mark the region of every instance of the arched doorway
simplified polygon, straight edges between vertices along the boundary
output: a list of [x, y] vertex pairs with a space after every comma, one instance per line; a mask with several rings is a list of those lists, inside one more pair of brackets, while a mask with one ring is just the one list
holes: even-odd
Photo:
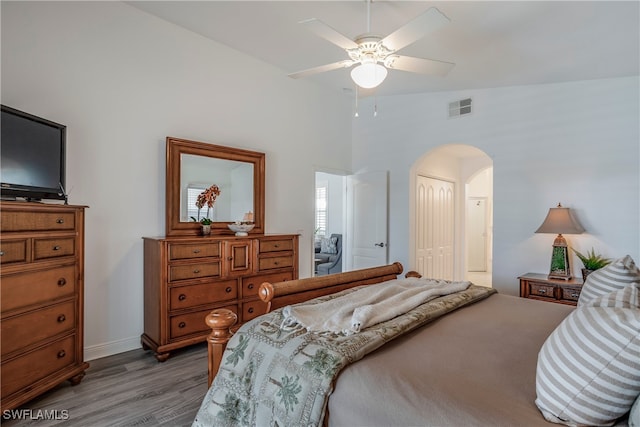
[[[410, 257], [412, 261], [411, 269], [421, 272], [422, 276], [455, 280], [470, 280], [479, 285], [491, 286], [493, 187], [493, 162], [488, 155], [476, 147], [460, 144], [448, 144], [431, 150], [415, 162], [411, 169], [410, 190], [410, 211], [413, 219], [410, 229]], [[484, 241], [483, 262], [478, 262], [476, 251], [470, 259], [468, 248], [472, 245], [478, 246]], [[484, 235], [480, 240], [475, 235], [479, 228]], [[469, 209], [469, 205], [473, 204], [480, 209]], [[484, 215], [478, 215], [481, 209]]]

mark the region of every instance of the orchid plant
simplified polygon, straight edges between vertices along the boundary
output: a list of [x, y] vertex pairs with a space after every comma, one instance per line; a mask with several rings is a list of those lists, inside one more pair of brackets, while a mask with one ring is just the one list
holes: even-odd
[[[220, 188], [215, 184], [206, 189], [198, 195], [195, 204], [198, 209], [198, 219], [191, 217], [192, 221], [199, 222], [204, 225], [211, 225], [212, 221], [209, 217], [211, 209], [214, 207], [217, 198], [221, 193]], [[206, 217], [200, 218], [200, 210], [206, 206], [207, 208], [207, 212]]]

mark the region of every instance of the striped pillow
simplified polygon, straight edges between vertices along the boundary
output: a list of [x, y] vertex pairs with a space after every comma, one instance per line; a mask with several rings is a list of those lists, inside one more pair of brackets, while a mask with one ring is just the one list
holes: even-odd
[[632, 407], [630, 412], [628, 421], [629, 427], [640, 427], [640, 394], [632, 406]]
[[623, 258], [614, 261], [608, 265], [588, 275], [586, 280], [582, 288], [577, 305], [580, 306], [586, 304], [593, 299], [610, 292], [624, 287], [633, 282], [640, 282], [640, 271], [631, 257], [628, 255]]
[[633, 283], [623, 288], [602, 296], [570, 313], [544, 343], [539, 353], [536, 377], [537, 406], [548, 421], [569, 425], [610, 425], [627, 413], [640, 393], [640, 283]]

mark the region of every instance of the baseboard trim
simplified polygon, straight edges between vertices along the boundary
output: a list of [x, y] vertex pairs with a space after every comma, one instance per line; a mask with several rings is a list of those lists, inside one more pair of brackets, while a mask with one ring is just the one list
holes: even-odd
[[140, 337], [132, 337], [125, 339], [96, 345], [87, 347], [84, 348], [84, 357], [85, 361], [88, 361], [105, 357], [124, 352], [141, 348]]

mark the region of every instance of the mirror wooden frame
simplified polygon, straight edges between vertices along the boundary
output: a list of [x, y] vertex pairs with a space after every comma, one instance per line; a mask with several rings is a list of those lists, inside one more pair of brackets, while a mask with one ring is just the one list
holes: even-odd
[[[180, 222], [181, 155], [186, 154], [202, 156], [220, 159], [251, 163], [254, 171], [253, 183], [254, 189], [254, 220], [255, 226], [249, 233], [254, 234], [264, 234], [265, 192], [265, 154], [258, 152], [171, 137], [166, 137], [166, 236], [188, 236], [201, 235], [201, 225], [196, 222]], [[227, 227], [233, 222], [212, 222], [212, 235], [235, 234]]]

